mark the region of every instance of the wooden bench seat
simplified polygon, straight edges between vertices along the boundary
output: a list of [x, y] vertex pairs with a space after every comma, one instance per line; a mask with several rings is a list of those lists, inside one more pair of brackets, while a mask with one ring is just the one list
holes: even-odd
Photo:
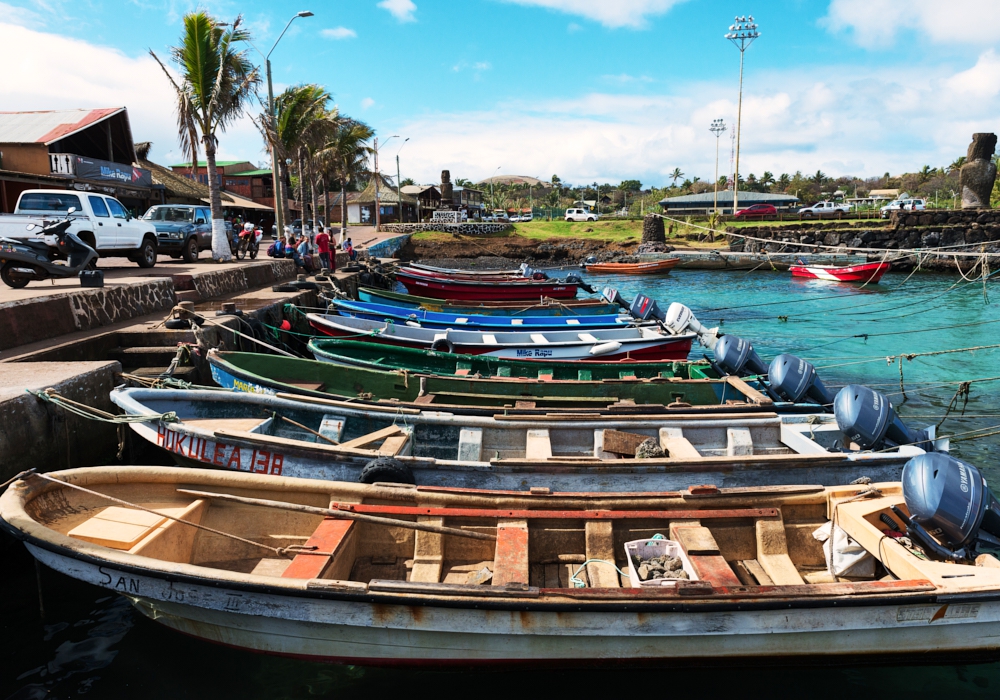
[[742, 582], [722, 555], [712, 533], [697, 520], [681, 520], [672, 522], [669, 529], [671, 539], [677, 541], [688, 557], [700, 580], [708, 581], [714, 586], [739, 586]]
[[320, 578], [331, 563], [338, 562], [328, 574], [327, 578], [338, 579], [345, 579], [349, 576], [354, 557], [354, 534], [356, 530], [355, 522], [351, 520], [332, 518], [324, 518], [304, 545], [308, 547], [316, 547], [317, 552], [331, 553], [335, 556], [328, 556], [303, 553], [296, 555], [282, 574], [283, 578], [307, 579]]
[[500, 519], [497, 525], [497, 535], [492, 582], [492, 586], [501, 586], [511, 583], [529, 584], [528, 529], [527, 520], [520, 520]]

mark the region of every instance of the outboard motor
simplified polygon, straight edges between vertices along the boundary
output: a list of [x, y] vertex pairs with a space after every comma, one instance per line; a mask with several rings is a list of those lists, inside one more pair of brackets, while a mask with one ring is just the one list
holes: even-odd
[[771, 388], [783, 399], [792, 403], [798, 403], [808, 399], [822, 406], [829, 406], [833, 404], [834, 397], [826, 388], [818, 376], [814, 366], [810, 363], [793, 355], [785, 353], [774, 358], [769, 366], [768, 379]]
[[754, 350], [749, 342], [737, 336], [726, 334], [719, 339], [714, 350], [716, 363], [725, 373], [738, 376], [757, 375], [767, 375], [768, 368]]
[[522, 277], [527, 279], [538, 280], [544, 280], [549, 278], [547, 273], [529, 266], [525, 263], [522, 263], [519, 269]]
[[627, 311], [631, 308], [628, 303], [615, 288], [609, 287], [604, 287], [601, 293], [602, 296], [610, 303], [618, 305], [621, 308]]
[[[937, 558], [956, 561], [974, 559], [978, 543], [1000, 546], [1000, 504], [977, 468], [971, 464], [942, 453], [929, 453], [909, 459], [903, 470], [902, 483], [905, 502], [910, 514], [908, 519], [901, 510], [893, 506], [893, 511], [907, 526], [907, 534]], [[935, 532], [936, 540], [929, 535], [928, 531]]]
[[920, 430], [911, 430], [899, 418], [885, 395], [861, 385], [849, 385], [840, 390], [833, 402], [834, 412], [839, 429], [863, 450], [878, 450], [884, 447], [913, 444], [929, 452], [934, 450], [933, 441], [934, 437], [932, 429]]
[[575, 273], [571, 273], [566, 276], [565, 281], [566, 284], [574, 284], [576, 285], [588, 293], [592, 294], [596, 292], [590, 285], [584, 282], [580, 276]]
[[665, 318], [665, 316], [658, 306], [656, 302], [647, 296], [642, 294], [637, 294], [629, 307], [629, 313], [635, 318], [640, 321], [644, 321], [653, 320], [662, 322]]
[[580, 264], [581, 269], [585, 269], [589, 265], [596, 264], [597, 260], [596, 256], [590, 255], [585, 258]]
[[687, 330], [696, 333], [700, 344], [709, 349], [714, 350], [720, 339], [717, 328], [707, 329], [695, 317], [690, 309], [684, 305], [674, 301], [668, 308], [662, 321], [664, 326], [672, 333], [679, 334]]

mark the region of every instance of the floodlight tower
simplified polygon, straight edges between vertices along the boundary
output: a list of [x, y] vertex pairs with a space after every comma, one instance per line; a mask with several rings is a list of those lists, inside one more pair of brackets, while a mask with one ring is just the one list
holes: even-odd
[[709, 131], [716, 135], [717, 143], [715, 165], [715, 178], [714, 187], [715, 191], [714, 198], [714, 210], [718, 214], [718, 181], [719, 145], [720, 135], [728, 129], [723, 119], [719, 118], [712, 121]]
[[742, 91], [744, 60], [745, 51], [760, 34], [752, 16], [737, 16], [733, 25], [729, 26], [729, 31], [725, 36], [740, 50], [740, 73], [738, 107], [736, 131], [736, 157], [734, 183], [733, 213], [737, 211], [738, 201], [739, 164], [741, 121]]

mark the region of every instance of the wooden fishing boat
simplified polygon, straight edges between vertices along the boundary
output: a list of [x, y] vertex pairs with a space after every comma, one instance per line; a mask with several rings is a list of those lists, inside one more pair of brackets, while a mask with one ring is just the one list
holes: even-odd
[[409, 262], [405, 264], [407, 268], [416, 269], [443, 275], [484, 276], [523, 276], [523, 269], [494, 270], [480, 270], [449, 268], [445, 268], [414, 262]]
[[793, 277], [798, 277], [830, 281], [847, 282], [858, 282], [875, 284], [879, 282], [884, 273], [890, 270], [892, 264], [885, 262], [843, 266], [807, 265], [793, 265], [789, 268]]
[[[216, 391], [120, 388], [111, 392], [111, 400], [130, 416], [150, 416], [150, 421], [128, 423], [139, 437], [164, 450], [181, 465], [343, 481], [387, 481], [467, 488], [522, 489], [537, 487], [573, 491], [661, 491], [682, 488], [694, 481], [732, 487], [810, 482], [832, 485], [859, 478], [896, 479], [907, 459], [925, 452], [914, 445], [877, 452], [842, 451], [838, 446], [847, 442], [829, 414], [792, 415], [739, 413], [652, 415], [612, 415], [594, 411], [572, 414], [522, 415], [513, 410], [496, 416], [469, 416], [427, 407], [421, 411], [388, 406], [373, 411], [372, 406], [298, 396], [243, 394]], [[663, 451], [659, 457], [636, 458], [638, 446], [648, 440]]]
[[433, 328], [457, 327], [490, 331], [513, 331], [528, 330], [549, 331], [558, 330], [627, 327], [639, 325], [639, 321], [627, 314], [619, 313], [604, 315], [568, 316], [534, 316], [530, 315], [504, 316], [481, 315], [470, 313], [452, 313], [428, 311], [382, 304], [331, 299], [330, 308], [341, 315], [377, 321], [391, 320], [397, 323]]
[[366, 341], [400, 346], [442, 350], [464, 354], [475, 354], [520, 359], [543, 359], [593, 361], [632, 359], [646, 361], [687, 359], [695, 335], [690, 333], [672, 335], [650, 326], [582, 331], [496, 332], [412, 327], [408, 325], [333, 315], [309, 313], [306, 317], [312, 328], [323, 336], [357, 338], [364, 337]]
[[399, 270], [395, 273], [397, 281], [403, 284], [410, 293], [442, 299], [452, 299], [468, 301], [476, 301], [482, 299], [513, 301], [530, 301], [543, 297], [558, 299], [573, 299], [577, 293], [577, 284], [570, 284], [557, 280], [547, 280], [539, 281], [523, 279], [485, 280], [460, 279], [422, 274], [417, 270]]
[[[39, 562], [70, 577], [126, 597], [144, 615], [166, 627], [203, 640], [268, 654], [357, 665], [527, 665], [672, 663], [835, 662], [916, 659], [995, 653], [1000, 627], [1000, 569], [991, 555], [977, 565], [925, 560], [885, 533], [879, 516], [894, 518], [890, 506], [906, 507], [899, 483], [824, 488], [809, 486], [732, 491], [702, 487], [666, 493], [614, 494], [469, 492], [312, 481], [273, 476], [158, 467], [115, 466], [33, 474], [12, 485], [0, 498], [2, 528], [22, 542]], [[671, 585], [635, 585], [631, 576], [636, 561], [625, 546], [633, 542], [656, 551], [672, 551], [691, 574]], [[872, 561], [864, 576], [839, 577], [829, 572], [823, 546], [812, 533], [832, 528], [833, 520]]]
[[[463, 414], [492, 415], [505, 409], [543, 413], [595, 410], [620, 413], [719, 412], [774, 410], [784, 413], [823, 411], [814, 404], [775, 404], [759, 390], [732, 376], [724, 379], [703, 377], [703, 364], [692, 370], [686, 362], [643, 364], [658, 369], [645, 378], [611, 370], [593, 372], [586, 367], [601, 368], [605, 365], [578, 364], [576, 374], [560, 368], [560, 379], [552, 379], [553, 368], [539, 362], [534, 373], [522, 363], [507, 365], [526, 375], [509, 377], [472, 374], [435, 375], [381, 367], [340, 366], [338, 355], [323, 355], [320, 361], [271, 355], [210, 350], [208, 357], [214, 381], [225, 388], [248, 393], [291, 394], [358, 401], [378, 405], [449, 411]], [[485, 358], [478, 355], [476, 367], [483, 368]]]
[[422, 308], [426, 310], [448, 313], [473, 313], [485, 315], [546, 315], [559, 316], [566, 315], [575, 316], [612, 314], [620, 311], [621, 307], [600, 298], [586, 298], [557, 300], [544, 297], [530, 301], [458, 300], [438, 299], [363, 287], [359, 287], [357, 295], [359, 301], [387, 304], [411, 308]]
[[[474, 271], [437, 269], [426, 266], [412, 265], [408, 264], [400, 269], [414, 275], [437, 278], [478, 280], [483, 281], [524, 281], [533, 278], [524, 276], [520, 270], [514, 271]], [[540, 274], [536, 279], [545, 279], [544, 275]]]
[[622, 274], [635, 275], [658, 274], [666, 274], [680, 262], [680, 258], [669, 258], [664, 260], [648, 261], [633, 263], [619, 263], [615, 262], [595, 263], [586, 265], [586, 271], [590, 273], [605, 274]]

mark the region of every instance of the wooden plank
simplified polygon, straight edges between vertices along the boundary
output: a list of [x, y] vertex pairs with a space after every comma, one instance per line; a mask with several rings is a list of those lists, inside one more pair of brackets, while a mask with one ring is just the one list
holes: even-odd
[[693, 525], [685, 527], [676, 527], [676, 538], [688, 554], [693, 555], [719, 555], [719, 548], [715, 539], [711, 532], [707, 527]]
[[597, 560], [587, 564], [586, 568], [590, 586], [597, 588], [618, 588], [622, 586], [615, 565], [615, 554], [613, 530], [613, 523], [609, 521], [588, 521], [585, 525], [585, 536], [586, 556], [587, 560]]
[[504, 586], [510, 583], [522, 583], [527, 585], [529, 581], [528, 532], [527, 521], [519, 519], [503, 519], [498, 522], [492, 586]]
[[727, 428], [727, 455], [732, 457], [741, 456], [749, 456], [754, 454], [752, 436], [749, 428], [741, 427], [735, 427], [731, 428]]
[[773, 581], [756, 559], [744, 560], [740, 562], [754, 579], [757, 585], [765, 586], [770, 585], [774, 585]]
[[220, 430], [229, 430], [249, 432], [263, 423], [268, 419], [261, 418], [209, 418], [205, 419], [188, 419], [181, 421], [186, 425], [195, 428], [212, 432]]
[[703, 457], [694, 446], [687, 438], [681, 437], [669, 437], [665, 439], [661, 436], [660, 443], [661, 447], [667, 454], [670, 459], [678, 459], [699, 460]]
[[757, 560], [776, 585], [802, 585], [804, 582], [787, 553], [787, 544], [783, 522], [779, 514], [776, 518], [759, 519], [756, 523]]
[[393, 456], [399, 455], [405, 448], [410, 438], [407, 432], [402, 434], [388, 437], [377, 450], [380, 455]]
[[[353, 408], [357, 408], [359, 405], [356, 401], [332, 399], [297, 394], [279, 393], [275, 396], [281, 399], [285, 399], [314, 404]], [[401, 406], [381, 406], [368, 402], [363, 404], [366, 411], [399, 414], [415, 415], [421, 412], [417, 409], [406, 408]]]
[[324, 382], [295, 381], [281, 380], [276, 380], [302, 389], [320, 392], [324, 389]]
[[610, 429], [605, 429], [603, 435], [603, 451], [612, 453], [631, 456], [634, 457], [636, 450], [641, 443], [650, 438], [651, 436]]
[[[680, 520], [729, 519], [748, 518], [753, 519], [778, 517], [779, 511], [775, 508], [646, 510], [515, 510], [500, 509], [402, 506], [347, 503], [332, 502], [329, 508], [364, 514], [394, 516], [433, 516], [479, 518], [548, 519], [601, 520], [653, 519]], [[619, 495], [625, 498], [638, 494], [624, 493]], [[677, 495], [667, 491], [664, 496]], [[469, 490], [475, 494], [482, 491]], [[526, 492], [518, 492], [521, 496]]]
[[361, 448], [377, 441], [385, 439], [399, 434], [404, 431], [398, 425], [393, 425], [343, 443], [339, 447], [348, 449], [355, 448]]
[[729, 374], [725, 379], [728, 384], [741, 393], [750, 401], [755, 404], [763, 406], [769, 406], [773, 405], [773, 401], [766, 395], [752, 387], [740, 378]]
[[[129, 554], [149, 557], [176, 563], [191, 563], [195, 538], [199, 529], [168, 518], [151, 533], [129, 550]], [[198, 525], [209, 505], [208, 500], [198, 499], [180, 512], [172, 515], [180, 520]]]
[[419, 405], [425, 405], [433, 403], [435, 399], [435, 394], [428, 394], [416, 397], [413, 403]]
[[[167, 520], [164, 516], [136, 509], [110, 505], [69, 531], [68, 536], [117, 550], [129, 550]], [[175, 516], [185, 509], [177, 508], [175, 509], [165, 509]]]
[[528, 429], [526, 433], [525, 458], [533, 460], [546, 460], [552, 456], [550, 436], [548, 429]]
[[[440, 582], [445, 551], [443, 535], [437, 533], [415, 530], [414, 561], [409, 581], [422, 582], [436, 583]], [[444, 518], [438, 517], [424, 517], [418, 518], [418, 522], [430, 524], [440, 527], [444, 526]]]
[[[354, 538], [353, 534], [357, 529], [354, 521], [334, 518], [324, 518], [304, 545], [308, 547], [317, 547], [316, 551], [330, 553], [338, 556], [352, 548]], [[307, 579], [319, 578], [335, 557], [303, 553], [296, 555], [282, 575], [283, 578]]]

